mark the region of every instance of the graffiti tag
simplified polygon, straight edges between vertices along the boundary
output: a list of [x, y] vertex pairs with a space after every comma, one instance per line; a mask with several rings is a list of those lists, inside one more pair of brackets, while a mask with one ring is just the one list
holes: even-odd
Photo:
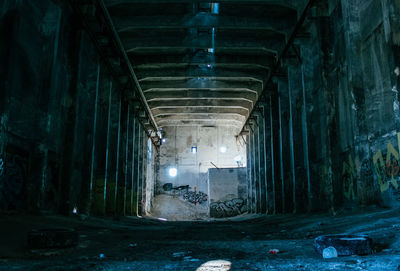
[[238, 198], [232, 200], [221, 202], [215, 202], [210, 205], [210, 216], [213, 217], [217, 218], [230, 217], [236, 216], [241, 214], [247, 212], [246, 200]]
[[[396, 190], [399, 187], [397, 178], [399, 177], [399, 160], [400, 156], [398, 151], [394, 147], [390, 141], [389, 141], [387, 145], [387, 150], [386, 159], [384, 159], [384, 156], [381, 150], [378, 150], [373, 157], [373, 161], [377, 176], [377, 177], [381, 192], [384, 192], [389, 189], [391, 183]], [[399, 148], [400, 146], [400, 132], [397, 135], [398, 143]]]
[[351, 155], [349, 155], [349, 157], [348, 162], [344, 161], [343, 163], [342, 176], [343, 182], [344, 196], [348, 199], [350, 200], [355, 199], [355, 195], [354, 186], [356, 178], [356, 172], [355, 163], [354, 163]]

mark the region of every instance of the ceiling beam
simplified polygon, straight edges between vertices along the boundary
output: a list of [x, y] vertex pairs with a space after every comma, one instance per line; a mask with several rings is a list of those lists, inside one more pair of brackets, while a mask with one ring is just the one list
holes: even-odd
[[163, 15], [153, 16], [135, 16], [121, 15], [117, 10], [112, 13], [114, 14], [113, 19], [119, 33], [137, 30], [152, 29], [171, 29], [184, 28], [188, 29], [193, 28], [205, 28], [209, 29], [213, 28], [220, 29], [238, 29], [242, 30], [247, 29], [268, 30], [278, 32], [284, 34], [288, 34], [292, 29], [296, 21], [296, 11], [287, 12], [289, 16], [283, 16], [279, 18], [267, 16], [262, 18], [257, 18], [251, 17], [251, 13], [248, 17], [224, 16], [217, 16], [210, 13], [201, 12], [196, 14], [189, 14], [182, 16], [167, 16]]
[[[180, 3], [184, 4], [201, 3], [209, 3], [213, 1], [207, 0], [104, 0], [109, 8], [116, 5], [127, 4], [159, 4]], [[283, 1], [279, 0], [218, 0], [218, 3], [223, 4], [237, 4], [256, 5], [254, 4], [261, 5], [278, 5], [289, 8], [298, 8], [301, 1], [297, 0], [287, 0]]]
[[173, 89], [175, 90], [161, 91], [153, 90], [145, 92], [145, 96], [148, 102], [151, 101], [162, 100], [175, 99], [173, 100], [182, 99], [245, 99], [253, 102], [257, 101], [258, 95], [254, 91], [248, 90], [242, 89], [244, 90], [222, 90], [198, 89], [180, 89]]
[[239, 130], [240, 132], [240, 128], [243, 126], [243, 122], [235, 120], [209, 120], [205, 119], [203, 120], [163, 120], [159, 121], [160, 128], [161, 127], [174, 126], [224, 126], [233, 127]]
[[145, 68], [141, 67], [137, 67], [135, 70], [138, 80], [153, 77], [187, 77], [185, 76], [196, 77], [242, 77], [253, 78], [264, 82], [268, 78], [269, 70], [264, 68], [247, 66], [237, 67], [228, 67], [211, 66], [209, 69], [206, 64], [201, 67], [197, 65], [181, 65], [175, 68], [171, 67], [149, 67]]
[[216, 107], [218, 106], [210, 107], [188, 107], [182, 106], [184, 107], [176, 107], [172, 108], [168, 107], [161, 107], [153, 108], [152, 111], [155, 118], [166, 114], [181, 115], [179, 116], [202, 114], [234, 114], [243, 116], [247, 118], [249, 113], [248, 109], [241, 107]]
[[199, 100], [195, 99], [189, 100], [178, 100], [150, 101], [149, 104], [152, 110], [159, 107], [167, 107], [171, 108], [180, 107], [214, 107], [212, 106], [219, 107], [234, 108], [241, 107], [250, 110], [253, 106], [253, 102], [243, 99], [242, 100], [238, 99], [203, 99]]
[[236, 120], [236, 121], [244, 123], [245, 119], [246, 120], [244, 116], [236, 114], [200, 114], [182, 115], [178, 115], [174, 114], [172, 115], [161, 115], [157, 117], [156, 118], [157, 121], [164, 121], [185, 120]]
[[205, 77], [201, 78], [195, 77], [180, 77], [182, 78], [174, 77], [150, 77], [145, 79], [139, 80], [141, 86], [144, 91], [151, 89], [168, 88], [202, 88], [206, 89], [229, 88], [244, 88], [253, 90], [259, 93], [263, 90], [263, 85], [262, 81], [251, 78], [223, 78]]
[[134, 54], [132, 53], [129, 55], [134, 68], [138, 67], [142, 65], [160, 65], [173, 63], [190, 64], [195, 65], [208, 64], [231, 65], [249, 65], [247, 64], [257, 65], [266, 68], [273, 67], [276, 63], [276, 59], [273, 54], [269, 55], [258, 55], [228, 54], [215, 54], [215, 55], [207, 53], [205, 50], [197, 50], [194, 52], [188, 52], [191, 50], [186, 50], [182, 53], [177, 53], [165, 54], [155, 53], [150, 55]]
[[190, 49], [205, 49], [214, 48], [215, 50], [222, 49], [242, 51], [265, 51], [273, 53], [278, 53], [285, 47], [285, 35], [270, 33], [266, 35], [263, 35], [255, 33], [246, 35], [240, 35], [234, 32], [228, 35], [218, 35], [213, 39], [211, 34], [191, 35], [177, 35], [173, 33], [166, 33], [163, 35], [160, 33], [150, 33], [134, 35], [129, 34], [120, 36], [124, 47], [127, 53], [134, 52], [138, 49], [151, 49], [156, 51], [163, 48], [174, 49], [181, 49], [185, 48]]

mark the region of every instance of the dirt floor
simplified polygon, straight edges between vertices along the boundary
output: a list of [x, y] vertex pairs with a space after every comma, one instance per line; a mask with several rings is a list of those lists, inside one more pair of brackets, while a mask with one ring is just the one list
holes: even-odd
[[[126, 218], [96, 218], [80, 216], [71, 217], [49, 216], [33, 216], [17, 214], [0, 214], [0, 270], [38, 270], [42, 271], [55, 270], [61, 271], [88, 270], [195, 270], [204, 263], [213, 260], [225, 260], [231, 262], [232, 266], [231, 270], [400, 270], [400, 210], [371, 208], [362, 212], [349, 212], [331, 216], [326, 214], [304, 215], [290, 215], [240, 218], [227, 221], [165, 222], [152, 219]], [[313, 239], [318, 235], [335, 233], [365, 233], [373, 239], [375, 252], [371, 255], [342, 257], [326, 260], [314, 250]], [[53, 228], [64, 227], [76, 229], [80, 236], [80, 243], [76, 248], [45, 250], [29, 250], [26, 243], [27, 233], [32, 229]], [[269, 249], [280, 249], [277, 255], [269, 254]]]

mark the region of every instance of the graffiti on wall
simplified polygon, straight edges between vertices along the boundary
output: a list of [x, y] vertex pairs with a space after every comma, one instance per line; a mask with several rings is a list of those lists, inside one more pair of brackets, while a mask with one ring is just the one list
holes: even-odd
[[236, 198], [238, 199], [233, 199], [228, 201], [211, 203], [210, 208], [210, 216], [216, 218], [233, 217], [244, 213], [247, 212], [247, 207], [246, 202], [244, 199]]
[[342, 172], [343, 188], [343, 192], [346, 199], [353, 200], [355, 199], [355, 190], [354, 188], [356, 183], [357, 177], [357, 169], [359, 164], [358, 159], [357, 157], [354, 163], [354, 161], [351, 155], [349, 155], [348, 160], [343, 162]]
[[[378, 182], [381, 192], [384, 192], [389, 189], [391, 184], [397, 190], [399, 186], [398, 182], [400, 177], [399, 174], [399, 151], [395, 149], [390, 141], [387, 143], [386, 154], [385, 156], [381, 150], [377, 150], [373, 157], [373, 163], [376, 171]], [[397, 133], [398, 146], [400, 147], [400, 133]]]
[[182, 198], [186, 201], [196, 205], [197, 204], [202, 204], [207, 202], [208, 200], [208, 196], [206, 193], [199, 191], [195, 188], [195, 191], [189, 191], [190, 187], [189, 185], [180, 186], [174, 187], [172, 183], [167, 183], [163, 185], [163, 188], [165, 192], [170, 192], [173, 196], [177, 196]]
[[207, 194], [206, 194], [203, 192], [190, 191], [186, 191], [183, 195], [183, 199], [191, 203], [196, 204], [201, 204], [205, 202], [207, 202], [208, 198]]

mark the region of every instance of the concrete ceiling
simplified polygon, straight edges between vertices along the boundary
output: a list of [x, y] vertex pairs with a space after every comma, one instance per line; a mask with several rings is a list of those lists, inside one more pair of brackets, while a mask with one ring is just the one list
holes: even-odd
[[305, 6], [305, 0], [287, 0], [283, 1], [269, 0], [220, 0], [217, 5], [207, 1], [171, 0], [105, 0], [108, 11], [124, 47], [151, 111], [159, 127], [187, 125], [198, 125], [205, 126], [224, 125], [235, 126], [240, 130], [243, 126], [264, 88], [278, 57], [285, 47]]

